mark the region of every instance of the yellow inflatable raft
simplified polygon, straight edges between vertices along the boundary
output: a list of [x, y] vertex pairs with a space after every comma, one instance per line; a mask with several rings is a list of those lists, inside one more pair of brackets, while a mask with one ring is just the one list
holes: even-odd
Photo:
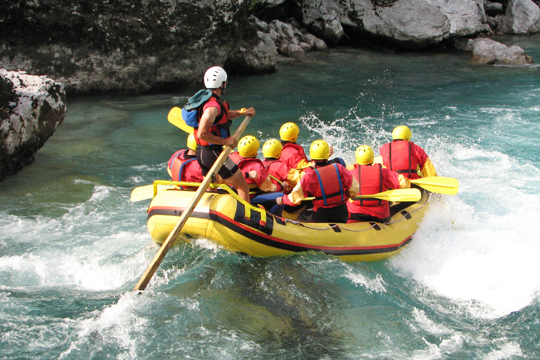
[[[346, 224], [318, 223], [301, 222], [272, 215], [265, 211], [242, 202], [235, 193], [206, 192], [174, 242], [188, 241], [192, 238], [207, 238], [217, 243], [226, 249], [254, 256], [265, 256], [282, 255], [310, 251], [316, 251], [331, 255], [337, 256], [346, 261], [379, 261], [394, 255], [410, 242], [426, 210], [429, 192], [425, 191], [421, 200], [396, 214], [386, 223], [365, 222]], [[165, 189], [156, 193], [149, 206], [147, 223], [149, 232], [155, 243], [162, 244], [176, 225], [184, 209], [190, 205], [195, 192], [175, 189]]]

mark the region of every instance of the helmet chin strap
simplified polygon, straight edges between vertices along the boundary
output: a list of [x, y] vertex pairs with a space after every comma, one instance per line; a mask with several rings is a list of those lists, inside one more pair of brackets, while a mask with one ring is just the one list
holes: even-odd
[[221, 91], [221, 95], [225, 94], [225, 88], [226, 90], [224, 83], [226, 82], [222, 82], [221, 86], [220, 87]]

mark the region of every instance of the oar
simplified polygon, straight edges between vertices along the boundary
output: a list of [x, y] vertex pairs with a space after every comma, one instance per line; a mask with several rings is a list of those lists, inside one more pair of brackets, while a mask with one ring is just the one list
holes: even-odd
[[448, 177], [435, 177], [427, 177], [419, 179], [410, 180], [411, 183], [421, 187], [431, 192], [449, 195], [454, 195], [458, 193], [459, 188], [459, 184], [457, 179]]
[[[368, 195], [358, 195], [354, 198], [350, 200], [371, 199], [378, 199], [396, 202], [415, 202], [420, 200], [421, 196], [421, 192], [417, 189], [398, 189], [394, 190], [389, 190], [384, 192]], [[314, 200], [316, 197], [309, 197], [302, 200]]]
[[[159, 249], [152, 261], [135, 287], [134, 290], [144, 290], [153, 275], [159, 266], [172, 244], [174, 239], [176, 238], [206, 191], [212, 181], [213, 175], [217, 173], [224, 163], [233, 149], [228, 145], [222, 152], [204, 179], [196, 193], [190, 205], [185, 209], [176, 225]], [[238, 128], [233, 136], [237, 141], [251, 120], [251, 116], [246, 116]]]
[[276, 181], [276, 183], [277, 181], [279, 185], [281, 185], [284, 183], [272, 175], [270, 174], [269, 173], [270, 178]]
[[[130, 199], [132, 202], [136, 202], [145, 200], [153, 198], [153, 184], [141, 186], [138, 187], [133, 189]], [[177, 186], [173, 185], [158, 185], [158, 192], [162, 190], [171, 189], [175, 188]]]
[[421, 200], [421, 194], [420, 190], [416, 189], [397, 189], [393, 190], [387, 190], [387, 191], [371, 195], [357, 195], [353, 200], [370, 199], [377, 199], [396, 202], [415, 202]]
[[192, 133], [195, 129], [186, 124], [182, 117], [182, 111], [179, 107], [175, 107], [170, 110], [170, 111], [167, 118], [170, 123], [176, 126], [182, 130], [188, 133]]

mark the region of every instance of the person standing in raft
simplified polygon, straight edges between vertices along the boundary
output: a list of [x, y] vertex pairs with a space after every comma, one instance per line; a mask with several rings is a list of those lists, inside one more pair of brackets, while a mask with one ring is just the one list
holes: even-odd
[[193, 133], [190, 133], [187, 139], [187, 149], [180, 150], [173, 154], [169, 161], [167, 170], [173, 181], [193, 182], [198, 183], [202, 182], [204, 179], [201, 168], [196, 159], [196, 152], [197, 144]]
[[424, 150], [419, 146], [410, 141], [412, 134], [410, 128], [404, 125], [395, 127], [392, 133], [393, 141], [380, 147], [380, 154], [385, 167], [400, 174], [409, 179], [417, 179], [423, 177], [428, 177], [437, 176], [436, 171], [431, 161]]
[[[218, 66], [215, 66], [208, 69], [204, 76], [204, 83], [207, 89], [211, 90], [213, 94], [211, 98], [207, 100], [202, 109], [202, 114], [199, 115], [197, 126], [194, 133], [197, 144], [196, 158], [205, 177], [223, 150], [223, 146], [230, 146], [235, 149], [237, 143], [236, 139], [230, 135], [230, 130], [231, 120], [243, 115], [255, 116], [256, 112], [252, 107], [248, 109], [243, 108], [239, 110], [230, 110], [228, 103], [224, 102], [220, 98], [225, 92], [227, 84], [227, 74], [224, 69]], [[225, 182], [233, 187], [238, 191], [238, 195], [245, 201], [249, 203], [249, 187], [242, 173], [234, 162], [229, 157], [224, 163], [218, 173]]]
[[[405, 189], [410, 188], [410, 181], [406, 178], [389, 169], [383, 168], [381, 164], [374, 164], [374, 154], [372, 148], [366, 145], [361, 145], [356, 150], [355, 154], [357, 163], [350, 171], [359, 184], [360, 189], [358, 195], [370, 195], [380, 193], [392, 189]], [[372, 199], [365, 199], [355, 200], [351, 199], [347, 203], [349, 214], [349, 223], [364, 221], [385, 222], [389, 220], [391, 216], [389, 202], [384, 200]]]
[[[323, 140], [315, 140], [310, 147], [310, 153], [312, 169], [305, 172], [299, 183], [295, 187], [290, 194], [277, 199], [277, 205], [283, 204], [294, 206], [299, 205], [306, 197], [316, 197], [313, 201], [313, 208], [312, 221], [319, 222], [346, 223], [348, 219], [347, 200], [358, 193], [359, 187], [358, 183], [347, 169], [339, 163], [329, 163], [328, 159], [330, 155], [330, 146]], [[307, 218], [308, 214], [304, 212], [297, 220], [303, 220]]]

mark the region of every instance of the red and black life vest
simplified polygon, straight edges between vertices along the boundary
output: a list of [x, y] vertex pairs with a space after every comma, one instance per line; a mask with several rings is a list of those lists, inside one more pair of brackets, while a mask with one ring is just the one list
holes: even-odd
[[[235, 163], [241, 171], [246, 172], [253, 170], [258, 172], [259, 177], [264, 176], [259, 172], [262, 167], [264, 170], [264, 165], [262, 161], [257, 158], [243, 157], [237, 152], [232, 152], [229, 156]], [[251, 189], [259, 188], [257, 186], [258, 181], [254, 179], [246, 179], [246, 181], [249, 185]], [[253, 167], [254, 164], [257, 164], [258, 166]], [[246, 163], [246, 165], [242, 166], [243, 163]]]
[[241, 156], [238, 152], [234, 152], [229, 155], [229, 156], [235, 163], [240, 169], [240, 165], [244, 162], [248, 161], [249, 162], [255, 162], [259, 164], [263, 168], [265, 167], [263, 163], [260, 159], [256, 158], [246, 157]]
[[[171, 177], [173, 181], [184, 181], [183, 178], [184, 172], [185, 174], [186, 165], [193, 161], [196, 161], [196, 157], [187, 155], [188, 149], [184, 149], [179, 151], [173, 155], [169, 162], [169, 167], [171, 171]], [[181, 190], [184, 187], [180, 186]]]
[[[209, 131], [214, 135], [218, 137], [224, 138], [230, 137], [230, 131], [229, 129], [232, 123], [232, 122], [229, 118], [229, 103], [222, 101], [216, 96], [212, 96], [202, 105], [198, 109], [198, 119], [199, 125], [203, 114], [204, 105], [210, 101], [215, 100], [220, 106], [220, 114], [215, 118], [214, 122]], [[194, 134], [197, 144], [201, 146], [209, 146], [213, 145], [203, 140], [198, 137], [198, 126], [194, 128]]]
[[[381, 164], [374, 164], [372, 165], [356, 165], [358, 171], [352, 171], [353, 175], [359, 183], [359, 195], [370, 195], [379, 193], [388, 189], [383, 189], [383, 173]], [[369, 199], [360, 199], [354, 201], [353, 204], [359, 206], [381, 206], [387, 202], [383, 200]]]
[[275, 159], [271, 160], [266, 160], [263, 162], [265, 169], [269, 170], [270, 166], [274, 163], [278, 162], [282, 162], [278, 159]]
[[328, 207], [335, 206], [340, 204], [347, 200], [338, 168], [336, 164], [331, 164], [326, 166], [314, 169], [314, 171], [317, 177], [319, 184], [321, 195], [315, 194], [315, 200], [313, 200], [313, 205], [317, 207], [325, 206]]
[[389, 143], [389, 166], [390, 170], [394, 171], [399, 174], [403, 174], [406, 178], [414, 179], [419, 178], [418, 173], [417, 175], [418, 162], [415, 156], [412, 155], [411, 147], [412, 143], [408, 141], [398, 140]]

